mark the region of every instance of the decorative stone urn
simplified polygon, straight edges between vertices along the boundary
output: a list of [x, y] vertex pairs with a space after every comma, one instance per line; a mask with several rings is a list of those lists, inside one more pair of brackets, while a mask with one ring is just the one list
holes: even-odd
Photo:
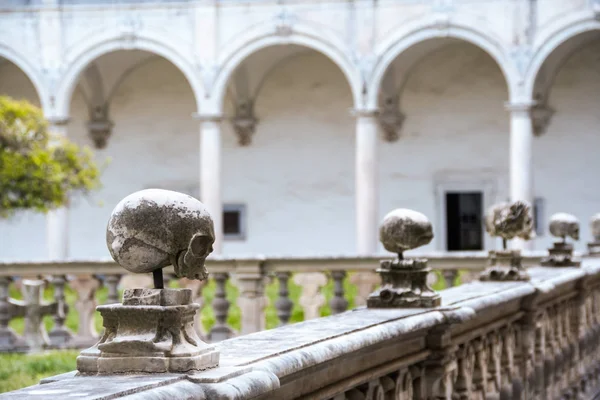
[[581, 265], [581, 262], [573, 260], [573, 245], [566, 242], [566, 238], [570, 237], [574, 240], [579, 240], [579, 236], [580, 228], [578, 219], [572, 215], [564, 213], [557, 213], [552, 216], [550, 220], [549, 228], [551, 235], [562, 240], [554, 243], [552, 248], [549, 249], [549, 255], [540, 261], [542, 266], [561, 267], [576, 267]]
[[594, 238], [592, 242], [588, 244], [588, 254], [596, 256], [600, 256], [600, 214], [595, 214], [591, 219], [591, 230], [593, 238]]
[[432, 226], [426, 216], [416, 211], [405, 209], [396, 209], [385, 216], [380, 229], [380, 240], [386, 250], [397, 254], [397, 259], [381, 261], [380, 268], [376, 270], [382, 277], [382, 286], [367, 298], [367, 308], [434, 307], [441, 305], [441, 296], [430, 288], [427, 283], [427, 276], [430, 271], [426, 259], [405, 259], [403, 255], [404, 251], [419, 247], [428, 244], [433, 238]]
[[520, 250], [507, 250], [507, 241], [516, 238], [520, 238], [524, 240], [529, 240], [534, 237], [533, 228], [533, 221], [530, 205], [524, 202], [517, 201], [512, 203], [502, 203], [492, 206], [487, 212], [485, 218], [486, 231], [493, 237], [498, 237], [502, 238], [503, 250], [493, 250], [489, 251], [489, 266], [480, 276], [480, 280], [485, 281], [525, 281], [531, 279], [528, 273], [522, 265], [522, 256]]
[[202, 280], [207, 279], [208, 273], [204, 265], [206, 257], [211, 253], [215, 238], [212, 218], [201, 202], [190, 196], [167, 190], [150, 189], [134, 193], [122, 200], [113, 211], [107, 227], [107, 243], [110, 253], [116, 262], [129, 272], [136, 273], [153, 272], [155, 289], [128, 289], [124, 291], [122, 304], [110, 304], [97, 307], [103, 318], [104, 334], [96, 345], [82, 352], [77, 359], [77, 370], [82, 374], [152, 373], [183, 372], [203, 370], [219, 366], [219, 354], [214, 347], [201, 341], [194, 327], [194, 317], [200, 306], [192, 302], [192, 291], [188, 289], [163, 289], [162, 268], [172, 265], [178, 277]]

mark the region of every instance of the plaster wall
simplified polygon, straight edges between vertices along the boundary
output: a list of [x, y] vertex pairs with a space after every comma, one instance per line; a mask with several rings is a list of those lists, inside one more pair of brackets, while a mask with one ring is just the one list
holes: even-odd
[[[347, 110], [352, 106], [351, 92], [343, 75], [332, 62], [315, 52], [304, 54], [275, 70], [267, 79], [255, 106], [260, 121], [251, 147], [240, 147], [228, 123], [223, 124], [223, 199], [225, 203], [246, 203], [248, 215], [246, 240], [224, 242], [224, 255], [262, 254], [273, 255], [349, 254], [354, 250], [354, 121]], [[495, 201], [507, 199], [509, 118], [504, 106], [508, 94], [501, 72], [490, 57], [470, 44], [450, 45], [423, 59], [410, 77], [400, 104], [407, 117], [399, 142], [380, 144], [380, 216], [395, 207], [414, 208], [426, 214], [437, 225], [435, 184], [450, 179], [472, 182], [493, 181]], [[115, 127], [106, 150], [97, 151], [98, 159], [112, 158], [103, 175], [104, 188], [90, 197], [74, 199], [70, 219], [70, 257], [77, 258], [108, 257], [104, 242], [105, 224], [114, 205], [128, 193], [148, 187], [160, 187], [196, 193], [199, 189], [198, 124], [190, 117], [196, 108], [193, 94], [183, 75], [168, 61], [158, 58], [144, 64], [128, 77], [117, 90], [110, 108]], [[557, 111], [545, 136], [534, 139], [536, 195], [546, 199], [546, 219], [556, 211], [572, 212], [582, 220], [582, 242], [577, 245], [580, 250], [590, 237], [586, 219], [599, 210], [600, 192], [592, 181], [600, 163], [593, 150], [600, 147], [598, 106], [600, 42], [575, 53], [558, 76], [549, 102]], [[7, 259], [44, 259], [45, 218], [25, 213], [10, 221], [0, 221], [0, 257]], [[10, 63], [0, 64], [0, 93], [35, 100], [35, 91], [22, 73]], [[91, 144], [84, 127], [88, 113], [80, 92], [76, 92], [71, 107], [70, 137], [80, 143]], [[546, 248], [552, 240], [546, 235], [537, 240], [536, 248]], [[435, 241], [422, 251], [442, 249], [444, 244]], [[107, 55], [117, 62], [127, 52]]]

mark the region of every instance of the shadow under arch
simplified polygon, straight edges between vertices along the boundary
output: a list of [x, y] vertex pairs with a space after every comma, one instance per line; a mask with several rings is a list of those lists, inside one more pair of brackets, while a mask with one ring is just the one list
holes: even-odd
[[28, 60], [14, 49], [0, 42], [0, 57], [5, 59], [15, 65], [18, 69], [22, 71], [32, 84], [37, 94], [41, 107], [45, 114], [51, 109], [51, 100], [44, 80], [40, 71], [33, 66]]
[[382, 50], [375, 63], [367, 91], [366, 105], [367, 109], [376, 109], [378, 105], [378, 98], [383, 78], [394, 62], [409, 50], [424, 43], [435, 40], [454, 39], [474, 45], [484, 51], [495, 61], [503, 75], [507, 88], [509, 99], [513, 97], [518, 79], [518, 74], [499, 42], [489, 36], [475, 30], [455, 24], [450, 24], [442, 30], [431, 21], [414, 25], [411, 29], [400, 29], [381, 45]]
[[343, 73], [350, 88], [355, 106], [360, 105], [361, 91], [361, 80], [360, 75], [354, 63], [346, 57], [341, 49], [330, 43], [305, 33], [294, 31], [294, 33], [284, 37], [270, 33], [263, 33], [231, 46], [224, 52], [225, 56], [222, 58], [221, 67], [218, 72], [211, 91], [211, 95], [218, 114], [222, 111], [228, 83], [236, 70], [247, 58], [265, 48], [277, 46], [294, 45], [310, 49], [322, 54], [333, 62]]
[[570, 56], [588, 42], [600, 38], [600, 22], [592, 19], [586, 19], [574, 23], [570, 23], [566, 26], [562, 26], [549, 34], [536, 50], [526, 70], [524, 82], [524, 95], [529, 97], [535, 100], [537, 87], [543, 77], [546, 84], [551, 86], [553, 80], [563, 64], [568, 60]]
[[193, 92], [196, 103], [196, 108], [199, 109], [201, 100], [204, 96], [204, 89], [196, 69], [186, 58], [175, 49], [163, 41], [152, 36], [138, 33], [134, 41], [130, 44], [120, 35], [105, 35], [88, 44], [83, 44], [74, 49], [70, 57], [72, 61], [63, 75], [58, 85], [57, 91], [56, 112], [60, 115], [68, 116], [72, 96], [80, 76], [89, 64], [103, 55], [119, 51], [135, 50], [144, 51], [162, 57], [178, 68], [184, 75]]

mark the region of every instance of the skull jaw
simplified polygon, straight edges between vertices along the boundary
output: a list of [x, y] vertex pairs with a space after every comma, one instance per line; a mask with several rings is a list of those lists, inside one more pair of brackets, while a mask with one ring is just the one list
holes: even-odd
[[208, 272], [204, 264], [205, 264], [206, 257], [200, 257], [193, 255], [190, 251], [186, 250], [179, 253], [173, 263], [175, 273], [178, 278], [186, 278], [192, 280], [206, 280], [208, 277]]

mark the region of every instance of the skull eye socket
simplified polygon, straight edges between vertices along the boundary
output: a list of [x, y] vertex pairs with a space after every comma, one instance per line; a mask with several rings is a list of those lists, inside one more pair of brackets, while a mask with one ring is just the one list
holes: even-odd
[[197, 234], [192, 239], [190, 243], [189, 247], [192, 253], [196, 256], [201, 257], [205, 257], [209, 255], [212, 251], [212, 246], [214, 239], [210, 237], [205, 235], [201, 235]]

